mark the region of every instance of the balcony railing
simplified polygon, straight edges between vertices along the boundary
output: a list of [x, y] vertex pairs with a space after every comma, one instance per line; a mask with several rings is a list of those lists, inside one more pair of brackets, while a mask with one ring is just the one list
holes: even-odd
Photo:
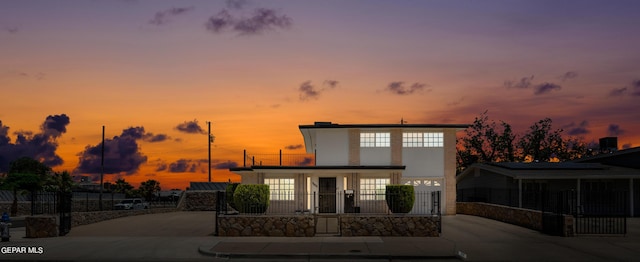
[[248, 154], [244, 149], [244, 158], [243, 165], [244, 167], [257, 166], [316, 166], [316, 158], [315, 154], [283, 154], [281, 149], [278, 154]]

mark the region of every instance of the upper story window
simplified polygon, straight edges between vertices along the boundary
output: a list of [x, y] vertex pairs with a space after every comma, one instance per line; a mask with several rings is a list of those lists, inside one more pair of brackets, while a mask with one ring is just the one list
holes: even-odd
[[364, 132], [360, 134], [360, 147], [390, 147], [390, 133], [388, 132]]
[[403, 147], [443, 147], [443, 132], [414, 132], [408, 133], [403, 133]]

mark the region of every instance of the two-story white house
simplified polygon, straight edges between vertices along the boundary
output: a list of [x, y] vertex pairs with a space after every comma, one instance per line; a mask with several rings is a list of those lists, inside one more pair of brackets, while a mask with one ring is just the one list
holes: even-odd
[[299, 164], [282, 164], [282, 155], [278, 164], [267, 164], [253, 159], [243, 167], [231, 168], [230, 171], [240, 175], [244, 184], [269, 184], [271, 193], [271, 203], [269, 208], [274, 212], [283, 212], [306, 211], [313, 213], [348, 213], [352, 212], [373, 213], [384, 213], [386, 209], [384, 202], [385, 186], [389, 184], [404, 184], [413, 185], [416, 192], [416, 201], [412, 213], [423, 214], [433, 211], [431, 192], [440, 191], [439, 211], [446, 215], [456, 214], [456, 132], [464, 129], [469, 125], [463, 124], [339, 124], [328, 122], [317, 122], [312, 125], [300, 125], [306, 152], [315, 159]]

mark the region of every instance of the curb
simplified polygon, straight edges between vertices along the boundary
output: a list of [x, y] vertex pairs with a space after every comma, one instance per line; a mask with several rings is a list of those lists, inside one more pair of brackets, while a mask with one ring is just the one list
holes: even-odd
[[432, 256], [426, 255], [404, 255], [382, 254], [345, 253], [299, 253], [277, 254], [247, 253], [232, 253], [216, 252], [210, 251], [211, 247], [200, 246], [197, 251], [202, 255], [225, 259], [300, 259], [304, 260], [319, 259], [328, 259], [333, 260], [337, 259], [341, 260], [356, 259], [375, 259], [394, 260], [398, 259], [407, 260], [428, 260], [432, 259], [445, 260], [460, 260], [460, 257], [453, 254], [451, 255]]

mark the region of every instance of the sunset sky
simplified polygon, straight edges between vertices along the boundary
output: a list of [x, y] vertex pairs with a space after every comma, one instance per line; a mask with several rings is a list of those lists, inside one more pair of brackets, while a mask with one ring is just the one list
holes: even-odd
[[468, 123], [487, 109], [490, 119], [509, 122], [517, 132], [523, 132], [533, 123], [548, 116], [567, 135], [583, 136], [588, 142], [606, 136], [619, 136], [619, 147], [640, 147], [640, 10], [640, 1], [354, 1], [247, 1], [41, 0], [0, 0], [0, 173], [17, 154], [38, 156], [59, 171], [99, 175], [99, 148], [103, 124], [107, 139], [106, 182], [121, 177], [137, 187], [142, 180], [158, 179], [163, 189], [187, 187], [189, 181], [207, 181], [207, 121], [212, 121], [214, 181], [239, 180], [226, 169], [242, 163], [243, 148], [252, 153], [304, 153], [303, 140], [297, 125], [329, 120], [340, 124], [399, 123], [401, 118], [411, 124]]

